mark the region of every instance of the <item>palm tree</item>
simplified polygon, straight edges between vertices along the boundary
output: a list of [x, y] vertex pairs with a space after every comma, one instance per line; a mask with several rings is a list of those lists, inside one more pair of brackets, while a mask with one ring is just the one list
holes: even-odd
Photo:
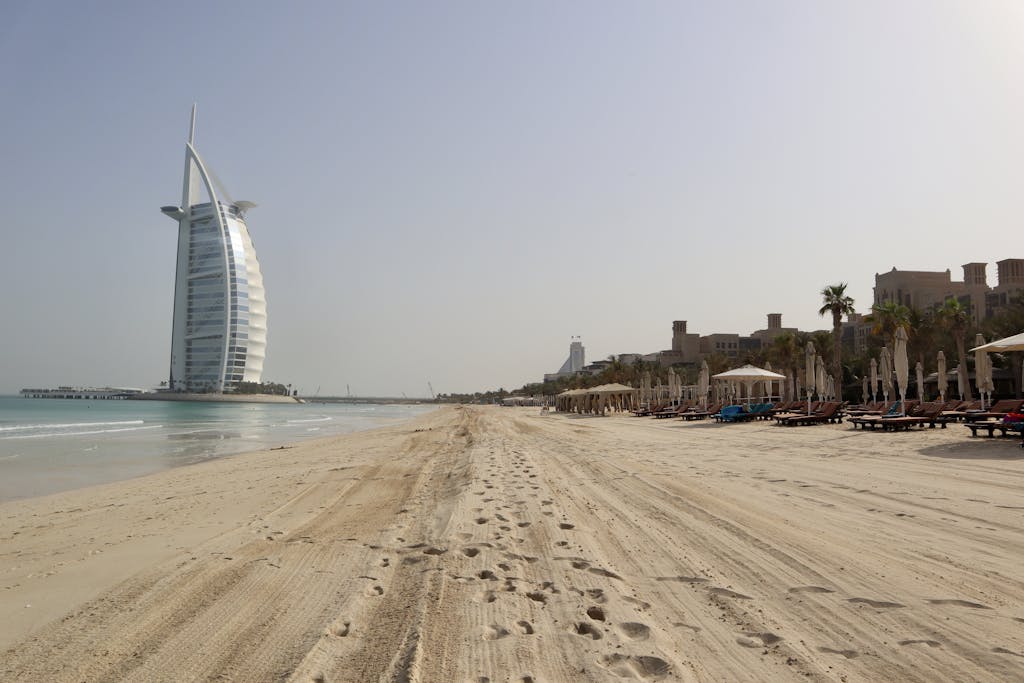
[[841, 360], [842, 347], [842, 317], [855, 312], [854, 300], [846, 294], [847, 283], [841, 283], [827, 286], [821, 291], [823, 305], [819, 310], [819, 315], [823, 316], [830, 312], [832, 316], [833, 328], [833, 375], [840, 394], [843, 383], [843, 376]]
[[901, 327], [910, 334], [911, 330], [910, 320], [911, 314], [909, 307], [890, 301], [872, 305], [871, 312], [864, 320], [873, 324], [872, 334], [881, 335], [890, 349], [894, 347], [896, 330]]
[[[1011, 297], [1007, 305], [999, 309], [992, 318], [988, 319], [986, 323], [986, 330], [992, 339], [997, 339], [1014, 335], [1024, 329], [1024, 293], [1017, 293]], [[1011, 369], [1011, 376], [1016, 398], [1021, 398], [1022, 354], [1014, 352], [1005, 355], [1004, 359], [1009, 361]], [[998, 358], [999, 354], [990, 354], [990, 358]]]
[[964, 391], [964, 398], [969, 401], [973, 400], [972, 390], [967, 375], [967, 361], [965, 345], [965, 337], [971, 322], [970, 312], [955, 298], [950, 298], [945, 301], [943, 305], [938, 311], [938, 316], [943, 325], [952, 333], [956, 344], [959, 360], [959, 376], [960, 384]]

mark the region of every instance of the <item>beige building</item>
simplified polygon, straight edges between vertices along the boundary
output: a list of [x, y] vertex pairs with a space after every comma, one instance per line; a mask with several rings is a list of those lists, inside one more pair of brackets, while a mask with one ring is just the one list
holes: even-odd
[[895, 269], [875, 276], [874, 303], [894, 302], [923, 311], [940, 306], [948, 299], [955, 298], [970, 311], [976, 324], [996, 313], [999, 307], [1006, 305], [1014, 292], [1024, 290], [1024, 259], [1006, 259], [996, 263], [998, 283], [994, 289], [987, 284], [986, 263], [968, 263], [963, 265], [963, 281], [952, 280], [951, 271], [902, 271]]
[[1014, 293], [1024, 290], [1024, 259], [1005, 259], [996, 263], [997, 267], [997, 285], [988, 292], [986, 298], [986, 316], [991, 316], [1001, 307], [1007, 305]]

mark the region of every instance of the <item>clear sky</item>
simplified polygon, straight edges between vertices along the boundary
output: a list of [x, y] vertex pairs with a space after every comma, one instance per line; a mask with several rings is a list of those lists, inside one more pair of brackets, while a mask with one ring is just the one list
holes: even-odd
[[995, 260], [1024, 256], [1024, 4], [1014, 0], [785, 0], [633, 2], [9, 2], [0, 14], [0, 189], [0, 391], [61, 384], [154, 386], [168, 374], [177, 227], [158, 208], [179, 201], [189, 107], [198, 101], [197, 148], [234, 197], [259, 203], [247, 216], [267, 288], [269, 336], [264, 378], [327, 394], [426, 395], [428, 380], [439, 393], [517, 386], [559, 369], [571, 335], [582, 335], [589, 359], [668, 348], [673, 319], [688, 319], [690, 332], [748, 332], [765, 327], [767, 312], [782, 312], [784, 325], [818, 330], [830, 324], [817, 316], [822, 286], [844, 280], [861, 310], [870, 306], [874, 274], [891, 269], [954, 270], [969, 261], [989, 262], [989, 283], [995, 285]]

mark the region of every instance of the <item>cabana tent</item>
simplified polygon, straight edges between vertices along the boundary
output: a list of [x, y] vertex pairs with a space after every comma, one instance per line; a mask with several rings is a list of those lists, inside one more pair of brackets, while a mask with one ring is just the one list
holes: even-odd
[[563, 412], [573, 412], [581, 414], [604, 414], [608, 411], [614, 411], [618, 412], [632, 410], [637, 403], [636, 399], [637, 389], [616, 383], [584, 389], [570, 390], [557, 395], [555, 405], [557, 410]]
[[767, 380], [773, 380], [784, 379], [785, 376], [765, 369], [756, 367], [748, 364], [738, 368], [714, 375], [713, 378], [721, 381], [734, 382], [743, 382], [747, 389], [747, 403], [750, 404], [750, 398], [754, 392], [754, 387], [755, 383]]

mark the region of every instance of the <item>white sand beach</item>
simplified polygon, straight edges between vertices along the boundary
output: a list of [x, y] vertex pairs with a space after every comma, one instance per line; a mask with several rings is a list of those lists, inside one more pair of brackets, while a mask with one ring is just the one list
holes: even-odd
[[722, 425], [626, 417], [583, 418], [516, 408], [446, 407], [402, 425], [184, 467], [125, 482], [0, 505], [0, 679], [71, 681], [293, 680], [298, 681], [601, 681], [626, 679], [688, 681], [1000, 681], [1024, 679], [1024, 454], [1015, 439], [971, 439], [963, 426], [891, 434], [854, 431], [846, 424], [791, 428], [765, 423]]

